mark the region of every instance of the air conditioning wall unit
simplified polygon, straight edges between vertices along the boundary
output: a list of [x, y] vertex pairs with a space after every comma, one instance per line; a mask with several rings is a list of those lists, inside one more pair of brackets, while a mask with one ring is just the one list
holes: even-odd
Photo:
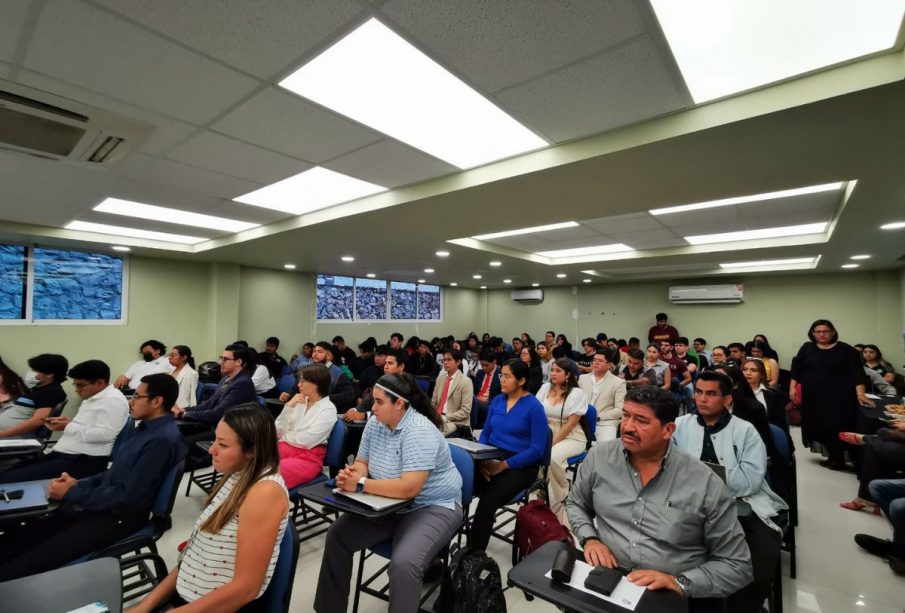
[[511, 300], [521, 304], [539, 304], [543, 302], [544, 298], [544, 294], [542, 289], [524, 289], [520, 290], [511, 290]]
[[139, 146], [155, 128], [151, 125], [123, 116], [15, 83], [0, 79], [0, 149], [52, 160], [62, 160], [96, 168], [110, 167]]
[[679, 304], [737, 304], [743, 301], [744, 288], [743, 284], [721, 284], [719, 285], [702, 285], [674, 286], [669, 288], [669, 298], [672, 303]]

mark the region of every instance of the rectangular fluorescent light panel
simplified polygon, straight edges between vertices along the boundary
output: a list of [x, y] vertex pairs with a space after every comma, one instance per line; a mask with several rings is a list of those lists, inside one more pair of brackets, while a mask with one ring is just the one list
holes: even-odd
[[196, 244], [208, 240], [207, 238], [144, 230], [133, 228], [79, 221], [72, 221], [63, 228], [69, 230], [90, 232], [102, 234], [153, 240], [164, 242], [188, 244]]
[[826, 230], [827, 222], [814, 223], [792, 226], [752, 230], [683, 237], [687, 242], [693, 245], [700, 245], [762, 239], [819, 234]]
[[746, 196], [729, 198], [691, 204], [648, 210], [651, 215], [663, 215], [728, 206], [737, 205], [798, 196], [839, 190], [845, 185], [844, 181], [826, 184]]
[[532, 227], [486, 234], [472, 236], [471, 238], [479, 240], [487, 240], [506, 237], [542, 232], [579, 226], [578, 222], [572, 221], [564, 222]]
[[560, 258], [577, 257], [634, 251], [634, 249], [624, 244], [610, 244], [608, 245], [602, 245], [587, 247], [538, 252], [535, 255], [551, 258]]
[[778, 267], [786, 267], [790, 266], [806, 268], [816, 266], [819, 256], [815, 257], [792, 258], [784, 259], [762, 260], [725, 263], [721, 263], [720, 267], [724, 269], [739, 269], [757, 267], [773, 266]]
[[113, 198], [107, 198], [93, 209], [94, 211], [148, 220], [214, 229], [229, 232], [238, 232], [259, 226], [259, 224], [245, 222], [214, 216], [151, 205]]
[[905, 11], [905, 0], [872, 0], [865, 2], [846, 0], [707, 0], [652, 0], [652, 6], [694, 101], [700, 103], [758, 87], [893, 48]]
[[235, 198], [237, 202], [298, 215], [318, 210], [381, 192], [387, 188], [351, 177], [322, 167], [315, 167], [303, 172]]
[[372, 18], [279, 83], [284, 88], [462, 169], [470, 168], [547, 146], [546, 142], [376, 19]]

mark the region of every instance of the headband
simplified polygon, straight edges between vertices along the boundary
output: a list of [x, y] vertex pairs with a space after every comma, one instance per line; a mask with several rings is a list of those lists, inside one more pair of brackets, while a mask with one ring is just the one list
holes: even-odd
[[377, 387], [394, 396], [402, 400], [407, 404], [411, 404], [409, 400], [401, 395], [400, 393], [378, 383], [375, 383], [375, 387]]

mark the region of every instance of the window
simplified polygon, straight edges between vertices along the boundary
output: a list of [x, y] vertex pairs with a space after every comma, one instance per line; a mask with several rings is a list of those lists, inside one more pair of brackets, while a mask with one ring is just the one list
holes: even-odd
[[10, 245], [0, 245], [0, 320], [15, 321], [20, 323], [99, 322], [121, 323], [124, 319], [124, 298], [125, 262], [122, 257], [108, 254], [51, 248]]
[[442, 295], [440, 285], [418, 285], [414, 283], [324, 275], [316, 275], [316, 316], [317, 320], [351, 321], [431, 320], [438, 321], [442, 319]]

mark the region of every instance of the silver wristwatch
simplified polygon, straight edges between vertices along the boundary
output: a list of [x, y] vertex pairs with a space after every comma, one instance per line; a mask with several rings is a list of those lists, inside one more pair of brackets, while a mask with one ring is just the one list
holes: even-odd
[[688, 596], [691, 589], [691, 581], [687, 577], [682, 574], [680, 574], [675, 577], [675, 581], [677, 585], [678, 585], [684, 596]]

